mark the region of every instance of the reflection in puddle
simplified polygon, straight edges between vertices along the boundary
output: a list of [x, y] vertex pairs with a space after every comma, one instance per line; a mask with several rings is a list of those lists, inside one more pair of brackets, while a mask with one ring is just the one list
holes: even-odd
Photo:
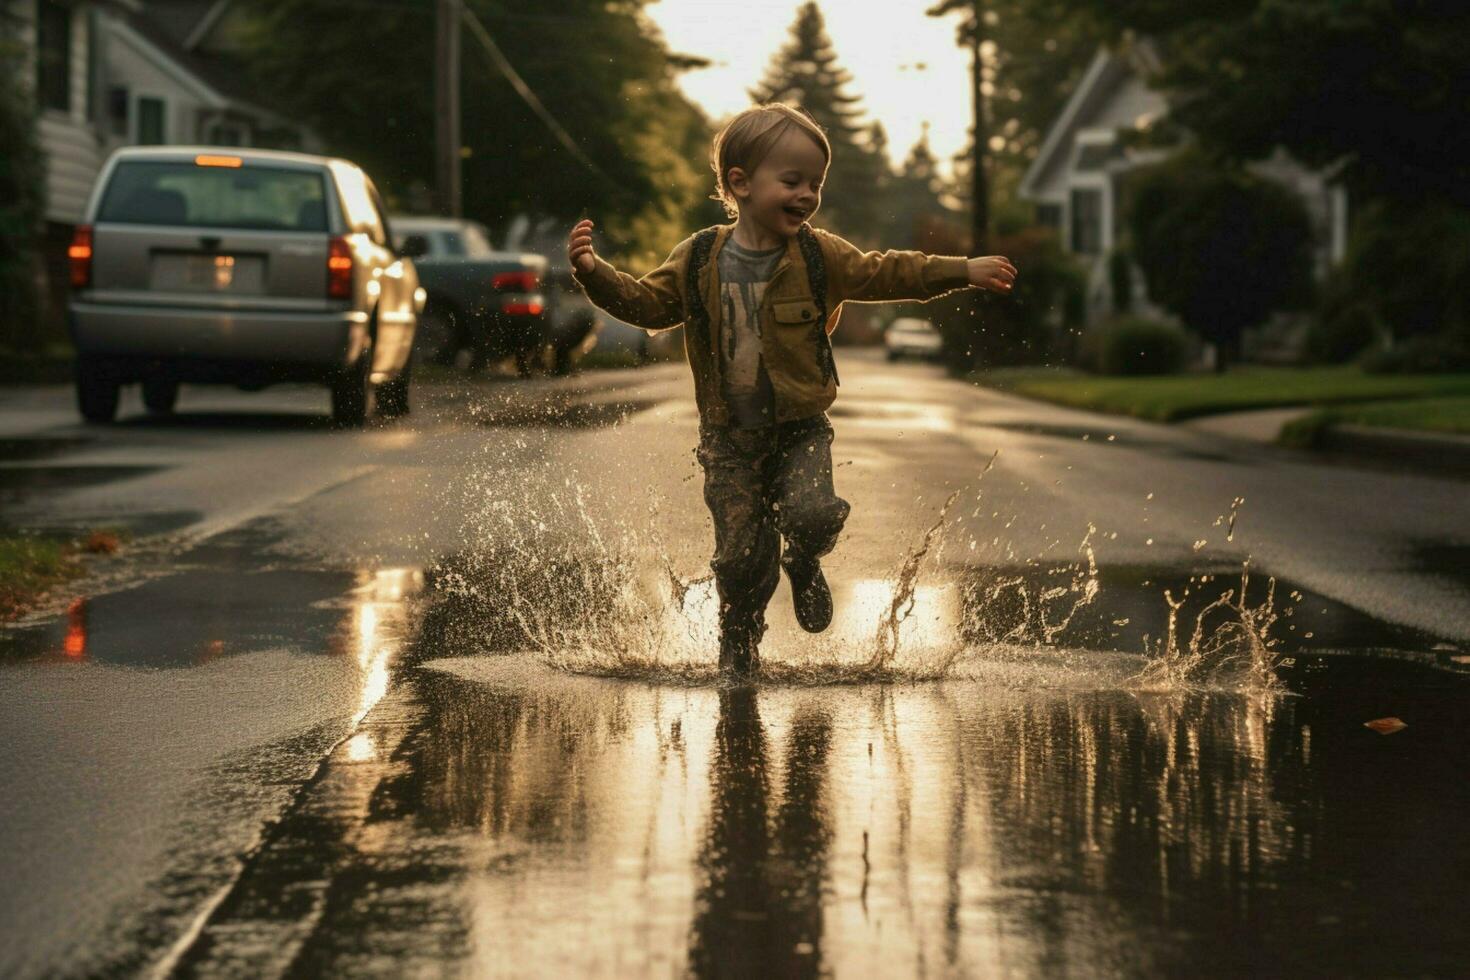
[[[1329, 657], [1298, 679], [1304, 697], [1281, 700], [1225, 694], [1134, 695], [1119, 691], [1012, 691], [966, 681], [889, 688], [664, 688], [570, 676], [510, 656], [432, 662], [414, 679], [424, 714], [404, 743], [413, 777], [376, 784], [380, 821], [368, 853], [346, 862], [318, 935], [350, 934], [373, 950], [377, 923], [403, 915], [444, 924], [419, 941], [455, 960], [469, 973], [520, 962], [550, 974], [1048, 975], [1214, 972], [1432, 974], [1470, 952], [1454, 901], [1470, 851], [1459, 828], [1470, 794], [1453, 759], [1467, 735], [1464, 682], [1395, 662]], [[1389, 741], [1361, 728], [1367, 704], [1408, 716], [1412, 726]], [[462, 859], [452, 880], [414, 869], [412, 854], [436, 853], [451, 840]], [[311, 962], [343, 965], [328, 944]]]
[[[387, 692], [391, 669], [407, 636], [409, 625], [409, 612], [405, 600], [419, 592], [423, 585], [423, 572], [417, 569], [396, 568], [359, 573], [356, 586], [351, 593], [351, 612], [338, 639], [354, 656], [363, 678], [358, 704], [351, 718], [352, 725], [356, 726]], [[358, 760], [371, 758], [371, 743], [357, 743], [358, 736], [349, 742], [349, 748], [355, 744]]]
[[828, 414], [835, 417], [852, 419], [864, 426], [896, 431], [900, 435], [905, 431], [937, 433], [951, 433], [955, 431], [955, 410], [948, 405], [910, 402], [899, 404], [850, 398], [829, 408]]

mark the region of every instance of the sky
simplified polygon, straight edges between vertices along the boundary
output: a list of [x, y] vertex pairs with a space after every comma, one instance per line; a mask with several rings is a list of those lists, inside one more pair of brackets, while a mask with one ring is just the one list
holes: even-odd
[[[964, 147], [971, 114], [967, 51], [956, 44], [957, 15], [932, 19], [924, 13], [936, 0], [821, 0], [820, 6], [840, 64], [854, 77], [848, 92], [862, 96], [868, 118], [880, 120], [887, 131], [894, 163], [900, 162], [921, 134], [923, 122], [930, 123], [930, 147], [947, 171], [950, 158]], [[786, 43], [801, 0], [659, 0], [644, 9], [663, 31], [672, 51], [709, 58], [712, 67], [685, 72], [680, 80], [686, 94], [716, 120], [750, 105], [747, 90], [758, 82], [776, 51]]]

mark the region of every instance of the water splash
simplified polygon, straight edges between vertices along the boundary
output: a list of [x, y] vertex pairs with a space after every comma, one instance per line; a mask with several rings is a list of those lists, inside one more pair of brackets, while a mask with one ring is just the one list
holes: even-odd
[[[1094, 541], [1098, 529], [1089, 524], [1072, 560], [1052, 569], [1029, 560], [1020, 572], [969, 562], [948, 570], [940, 558], [965, 519], [951, 516], [962, 500], [975, 504], [970, 519], [981, 515], [980, 490], [955, 489], [887, 578], [838, 581], [840, 620], [821, 637], [774, 628], [763, 644], [762, 681], [777, 684], [900, 683], [975, 676], [1028, 686], [1090, 681], [1154, 692], [1225, 686], [1260, 691], [1276, 691], [1276, 645], [1269, 634], [1278, 617], [1273, 579], [1259, 597], [1247, 564], [1239, 584], [1207, 602], [1190, 626], [1181, 624], [1193, 584], [1180, 596], [1164, 591], [1168, 612], [1166, 635], [1130, 655], [1072, 648], [1088, 633], [1083, 612], [1099, 601], [1102, 590]], [[465, 642], [487, 653], [527, 655], [562, 672], [700, 685], [718, 680], [718, 600], [711, 575], [682, 576], [660, 531], [659, 497], [649, 496], [647, 522], [597, 520], [589, 506], [589, 488], [565, 479], [560, 487], [537, 498], [533, 505], [492, 498], [468, 530], [470, 549], [433, 570], [434, 590], [451, 601], [446, 614], [461, 623], [454, 646]]]
[[873, 642], [873, 652], [868, 662], [870, 668], [876, 670], [891, 669], [898, 656], [900, 641], [900, 628], [913, 611], [918, 580], [924, 561], [944, 527], [950, 510], [965, 488], [953, 492], [943, 505], [936, 520], [925, 532], [918, 546], [909, 552], [901, 562], [894, 578], [895, 584], [889, 606], [878, 623]]
[[1235, 682], [1249, 691], [1274, 692], [1282, 686], [1275, 672], [1279, 660], [1278, 643], [1270, 631], [1279, 618], [1276, 608], [1276, 579], [1268, 578], [1264, 597], [1254, 606], [1249, 597], [1251, 578], [1249, 561], [1243, 563], [1239, 587], [1226, 590], [1196, 613], [1194, 624], [1187, 641], [1180, 639], [1179, 616], [1190, 594], [1188, 587], [1177, 599], [1169, 589], [1164, 594], [1169, 610], [1165, 635], [1156, 641], [1144, 639], [1149, 661], [1133, 682], [1143, 690], [1181, 690], [1221, 681]]

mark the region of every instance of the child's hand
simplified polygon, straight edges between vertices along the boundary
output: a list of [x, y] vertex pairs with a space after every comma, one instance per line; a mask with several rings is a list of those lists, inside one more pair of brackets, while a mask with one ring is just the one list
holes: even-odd
[[1005, 256], [972, 257], [968, 261], [968, 276], [970, 285], [1005, 295], [1010, 293], [1017, 275], [1017, 270]]
[[594, 224], [590, 219], [583, 219], [571, 231], [568, 238], [567, 251], [568, 260], [575, 270], [585, 273], [592, 273], [596, 267], [596, 258], [591, 235]]

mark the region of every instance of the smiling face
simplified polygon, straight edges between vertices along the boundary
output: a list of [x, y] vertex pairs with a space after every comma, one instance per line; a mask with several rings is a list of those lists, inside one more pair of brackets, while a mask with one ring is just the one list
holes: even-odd
[[801, 129], [795, 126], [787, 128], [750, 175], [737, 166], [728, 172], [728, 183], [738, 203], [741, 222], [750, 221], [766, 232], [785, 238], [793, 237], [803, 222], [809, 220], [819, 207], [821, 190], [828, 164], [826, 155], [814, 139]]

